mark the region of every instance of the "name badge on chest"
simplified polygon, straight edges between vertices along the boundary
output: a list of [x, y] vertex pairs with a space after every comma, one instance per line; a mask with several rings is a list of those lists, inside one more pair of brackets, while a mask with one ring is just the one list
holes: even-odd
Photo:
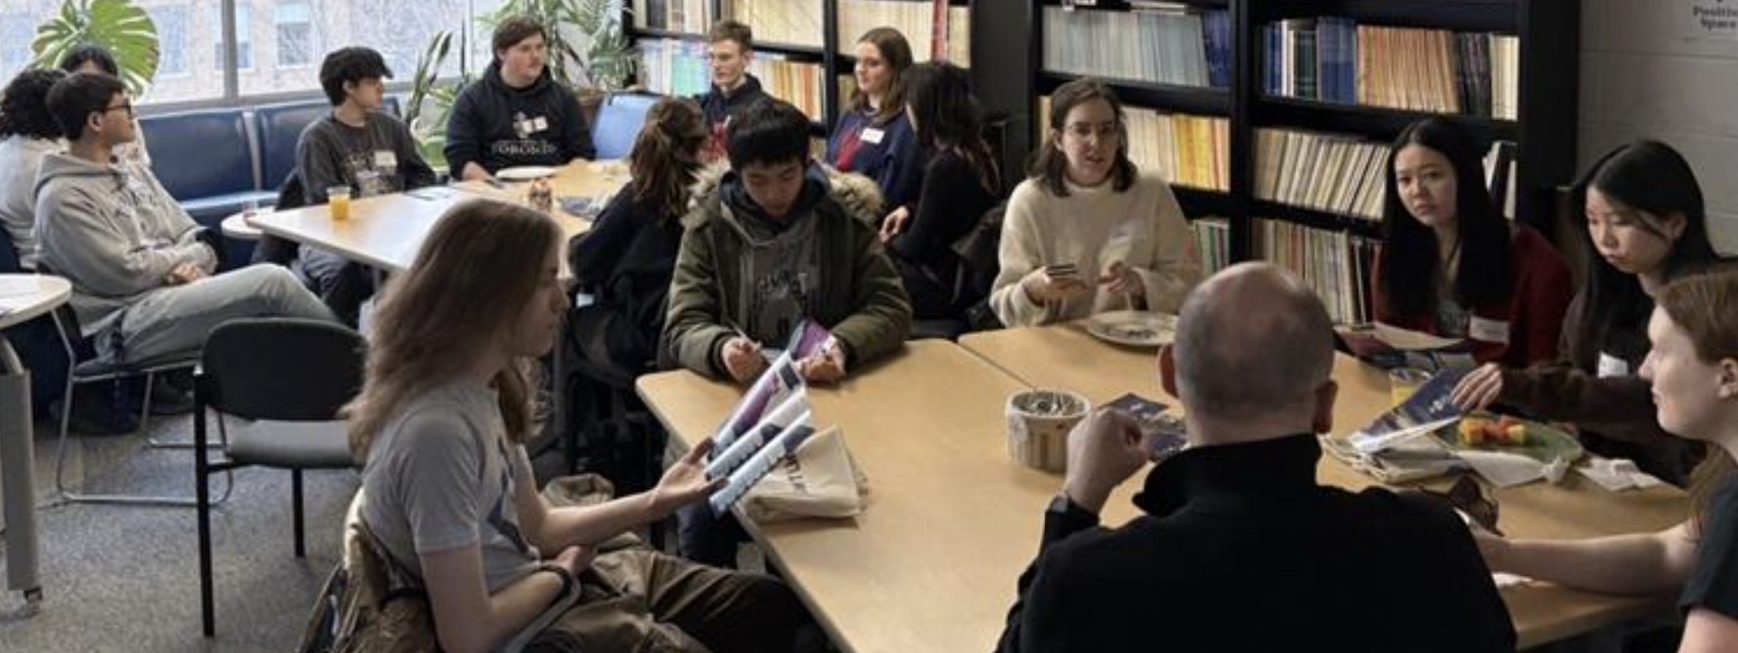
[[1601, 351], [1598, 358], [1597, 373], [1598, 378], [1619, 377], [1631, 375], [1630, 366], [1626, 360]]
[[1470, 318], [1468, 330], [1469, 337], [1474, 340], [1497, 343], [1507, 345], [1510, 341], [1510, 325], [1508, 321], [1490, 319], [1475, 315]]
[[376, 150], [373, 156], [373, 163], [376, 168], [397, 168], [397, 163], [395, 152], [389, 150]]
[[877, 128], [870, 127], [863, 130], [860, 137], [861, 141], [872, 144], [881, 144], [885, 134], [884, 130]]

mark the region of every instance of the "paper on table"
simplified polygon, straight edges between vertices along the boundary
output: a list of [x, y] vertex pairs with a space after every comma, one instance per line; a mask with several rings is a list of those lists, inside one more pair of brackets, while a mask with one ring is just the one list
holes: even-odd
[[1659, 479], [1639, 470], [1632, 460], [1624, 459], [1610, 459], [1594, 456], [1589, 456], [1588, 464], [1576, 467], [1576, 471], [1592, 480], [1606, 490], [1614, 492], [1632, 489], [1647, 489], [1664, 483]]
[[1506, 488], [1542, 479], [1555, 483], [1566, 473], [1569, 462], [1560, 458], [1545, 464], [1530, 457], [1514, 453], [1467, 449], [1456, 452], [1458, 456], [1484, 478], [1499, 487]]
[[1342, 336], [1351, 335], [1370, 337], [1393, 349], [1404, 351], [1417, 351], [1451, 349], [1464, 345], [1464, 340], [1441, 337], [1426, 333], [1407, 329], [1379, 322], [1373, 322], [1366, 324], [1340, 328]]

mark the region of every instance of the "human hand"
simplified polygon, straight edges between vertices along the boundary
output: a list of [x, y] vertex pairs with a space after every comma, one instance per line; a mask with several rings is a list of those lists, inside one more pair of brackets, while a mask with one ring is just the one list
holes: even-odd
[[1450, 394], [1451, 401], [1464, 413], [1486, 408], [1499, 397], [1503, 387], [1502, 370], [1496, 363], [1485, 363], [1462, 377]]
[[709, 480], [706, 477], [704, 460], [713, 448], [713, 441], [709, 439], [702, 441], [666, 470], [656, 486], [649, 492], [650, 502], [650, 511], [655, 519], [663, 519], [680, 508], [708, 497], [726, 484], [727, 479], [722, 477]]
[[597, 555], [597, 551], [589, 546], [575, 544], [567, 547], [550, 561], [566, 570], [576, 578], [590, 565]]
[[1045, 266], [1034, 269], [1021, 279], [1020, 284], [1022, 289], [1031, 300], [1039, 304], [1048, 304], [1062, 300], [1068, 297], [1090, 292], [1091, 288], [1078, 274], [1072, 266]]
[[1140, 274], [1135, 268], [1119, 260], [1114, 262], [1110, 266], [1099, 278], [1099, 284], [1108, 286], [1109, 291], [1144, 297], [1145, 293], [1144, 283]]
[[896, 236], [904, 231], [910, 216], [909, 210], [903, 206], [888, 214], [882, 222], [879, 234], [880, 241], [884, 244], [890, 241]]
[[1067, 469], [1064, 490], [1076, 504], [1094, 513], [1100, 512], [1112, 490], [1148, 463], [1148, 445], [1137, 421], [1130, 415], [1120, 410], [1101, 406], [1086, 417], [1069, 433], [1067, 447]]
[[763, 371], [767, 364], [761, 353], [761, 348], [759, 344], [743, 336], [735, 336], [725, 342], [721, 354], [723, 365], [731, 377], [738, 382], [747, 382], [753, 380]]
[[205, 272], [197, 265], [193, 263], [181, 263], [174, 267], [165, 278], [166, 285], [182, 285], [207, 276]]
[[845, 362], [845, 354], [835, 341], [830, 341], [822, 347], [798, 363], [798, 370], [806, 381], [813, 383], [833, 383], [844, 377], [846, 371]]

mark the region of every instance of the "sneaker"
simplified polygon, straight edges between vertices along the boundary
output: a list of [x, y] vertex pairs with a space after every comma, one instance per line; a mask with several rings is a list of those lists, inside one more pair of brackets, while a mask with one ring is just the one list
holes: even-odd
[[151, 414], [155, 416], [171, 416], [191, 413], [194, 407], [194, 399], [190, 391], [179, 388], [173, 383], [166, 379], [159, 378], [152, 383], [149, 409]]

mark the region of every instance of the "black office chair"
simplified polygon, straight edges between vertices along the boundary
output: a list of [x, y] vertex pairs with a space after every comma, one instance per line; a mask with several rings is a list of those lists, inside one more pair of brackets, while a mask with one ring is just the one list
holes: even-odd
[[[356, 331], [329, 322], [290, 318], [233, 319], [212, 331], [204, 348], [200, 367], [195, 376], [195, 489], [198, 512], [199, 565], [203, 632], [207, 637], [214, 636], [213, 578], [211, 552], [209, 475], [251, 465], [283, 468], [291, 470], [295, 556], [305, 556], [302, 485], [302, 469], [352, 469], [358, 464], [349, 451], [345, 423], [338, 414], [362, 387], [366, 342]], [[222, 458], [213, 461], [208, 454], [207, 407], [216, 412]], [[250, 421], [231, 432], [227, 427], [227, 416]]]

